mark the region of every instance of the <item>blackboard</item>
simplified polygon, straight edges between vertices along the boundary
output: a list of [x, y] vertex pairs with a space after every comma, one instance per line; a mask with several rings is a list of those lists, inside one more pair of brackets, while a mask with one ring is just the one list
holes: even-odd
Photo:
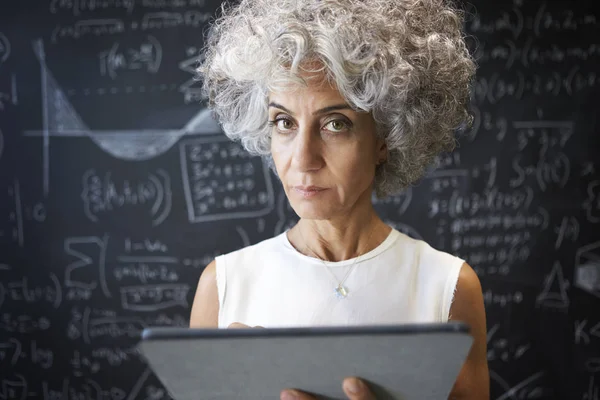
[[[144, 326], [186, 326], [197, 280], [205, 265], [216, 256], [281, 233], [296, 220], [276, 179], [259, 158], [248, 156], [237, 143], [228, 142], [199, 100], [199, 82], [194, 79], [194, 69], [203, 41], [204, 28], [220, 4], [205, 0], [51, 0], [40, 2], [3, 1], [0, 12], [0, 399], [91, 400], [168, 399], [168, 394], [135, 352], [138, 335]], [[598, 95], [600, 90], [600, 14], [584, 1], [476, 1], [465, 6], [469, 13], [465, 26], [479, 69], [473, 88], [474, 127], [461, 136], [456, 152], [438, 157], [437, 166], [412, 188], [375, 204], [382, 218], [397, 229], [465, 259], [476, 269], [482, 283], [488, 320], [488, 346], [492, 399], [600, 399], [600, 148]]]

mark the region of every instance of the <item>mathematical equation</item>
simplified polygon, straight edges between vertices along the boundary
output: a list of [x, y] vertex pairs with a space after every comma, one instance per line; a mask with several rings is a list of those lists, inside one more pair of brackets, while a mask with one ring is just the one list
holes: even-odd
[[143, 209], [152, 219], [152, 226], [160, 225], [168, 216], [171, 211], [172, 205], [171, 179], [168, 173], [161, 169], [149, 174], [142, 180], [118, 179], [113, 177], [113, 173], [109, 172], [99, 173], [94, 169], [90, 169], [83, 174], [82, 185], [83, 185], [82, 196], [85, 214], [92, 222], [98, 222], [101, 215], [114, 212], [119, 209], [125, 208]]
[[[82, 340], [86, 344], [94, 343], [98, 345], [111, 343], [115, 339], [121, 338], [138, 339], [143, 329], [153, 326], [178, 326], [180, 327], [189, 326], [189, 318], [180, 313], [160, 313], [157, 315], [150, 314], [146, 316], [139, 314], [132, 316], [126, 316], [118, 315], [115, 311], [93, 308], [87, 306], [82, 309], [78, 306], [73, 306], [70, 313], [71, 317], [67, 325], [67, 336], [71, 341]], [[98, 356], [95, 360], [106, 358]]]
[[73, 379], [69, 377], [62, 378], [57, 381], [49, 381], [45, 379], [40, 382], [36, 382], [36, 387], [30, 384], [22, 374], [14, 374], [9, 377], [0, 378], [0, 399], [20, 400], [115, 400], [136, 399], [140, 396], [147, 400], [172, 400], [165, 388], [155, 385], [149, 378], [152, 372], [146, 368], [134, 381], [132, 388], [123, 388], [109, 383], [103, 386], [95, 380], [85, 377]]
[[0, 283], [0, 308], [7, 301], [19, 303], [31, 304], [40, 302], [52, 305], [54, 309], [58, 309], [61, 305], [63, 300], [61, 285], [56, 274], [51, 272], [45, 282], [39, 282], [38, 278], [35, 281], [28, 276], [24, 276], [18, 279], [4, 281]]
[[495, 104], [504, 99], [513, 100], [523, 100], [527, 95], [542, 96], [572, 96], [579, 92], [595, 88], [600, 85], [600, 78], [595, 71], [586, 72], [581, 70], [581, 66], [575, 64], [568, 72], [551, 71], [545, 75], [517, 70], [502, 74], [494, 73], [488, 76], [479, 76], [475, 78], [473, 89], [474, 97], [480, 105], [486, 103]]
[[548, 2], [542, 2], [534, 13], [530, 15], [525, 15], [522, 9], [523, 1], [514, 1], [511, 8], [495, 14], [488, 20], [484, 20], [483, 16], [479, 13], [473, 13], [473, 18], [470, 19], [466, 25], [466, 30], [474, 34], [483, 34], [487, 35], [503, 33], [508, 33], [512, 38], [516, 39], [525, 33], [532, 32], [537, 39], [547, 33], [570, 32], [583, 30], [587, 28], [595, 28], [597, 22], [597, 18], [594, 14], [581, 13], [577, 13], [573, 10], [562, 8], [555, 10], [548, 9]]
[[[461, 193], [457, 190], [453, 190], [449, 198], [445, 199], [435, 198], [430, 200], [428, 206], [429, 211], [427, 216], [434, 217], [440, 214], [446, 214], [454, 219], [454, 225], [456, 230], [460, 230], [461, 221], [460, 218], [475, 216], [481, 213], [497, 213], [502, 212], [506, 213], [511, 212], [517, 213], [520, 211], [531, 210], [534, 197], [534, 192], [531, 187], [527, 186], [526, 187], [515, 189], [511, 191], [501, 190], [496, 187], [489, 189], [484, 189], [481, 193], [475, 192], [468, 194]], [[548, 212], [540, 208], [538, 212], [546, 217], [541, 221], [544, 227], [548, 226], [547, 219]], [[487, 218], [489, 224], [497, 224], [501, 222], [496, 218], [489, 218], [491, 214], [481, 218]], [[505, 224], [513, 225], [510, 219], [507, 219]], [[523, 215], [524, 218], [531, 218], [534, 214], [528, 214], [527, 216]]]
[[584, 46], [570, 46], [562, 48], [554, 44], [547, 48], [536, 46], [533, 37], [529, 37], [522, 46], [511, 40], [507, 40], [502, 44], [496, 45], [488, 50], [484, 44], [479, 48], [475, 55], [479, 62], [492, 62], [497, 60], [504, 61], [504, 68], [508, 70], [518, 62], [523, 67], [530, 67], [534, 65], [544, 65], [548, 63], [580, 63], [600, 56], [600, 44], [591, 44]]
[[224, 137], [205, 138], [185, 140], [180, 143], [180, 157], [182, 174], [189, 221], [194, 222], [214, 221], [224, 219], [258, 217], [270, 213], [274, 208], [274, 193], [268, 168], [266, 164], [258, 157], [251, 157], [238, 143], [234, 143]]
[[106, 11], [112, 10], [115, 11], [125, 11], [130, 14], [137, 8], [148, 9], [171, 9], [184, 8], [205, 7], [205, 0], [145, 0], [141, 2], [137, 2], [132, 0], [52, 0], [50, 4], [49, 9], [52, 14], [66, 13], [70, 13], [74, 16], [79, 16], [86, 13], [93, 14], [101, 10]]
[[195, 10], [188, 10], [181, 12], [175, 12], [163, 11], [146, 13], [139, 19], [108, 18], [102, 19], [82, 19], [78, 20], [72, 24], [57, 24], [53, 29], [50, 38], [53, 44], [65, 39], [79, 40], [88, 37], [91, 39], [104, 36], [125, 35], [130, 32], [182, 28], [184, 27], [193, 28], [202, 28], [213, 15], [211, 12]]
[[38, 366], [43, 369], [50, 369], [53, 365], [55, 356], [52, 350], [47, 348], [43, 348], [37, 344], [36, 340], [29, 341], [28, 345], [24, 346], [22, 342], [14, 337], [5, 342], [0, 342], [0, 367], [7, 364], [12, 367], [16, 366], [21, 362], [31, 365]]
[[108, 76], [112, 79], [116, 79], [119, 70], [126, 70], [135, 71], [145, 69], [147, 73], [155, 74], [159, 71], [162, 60], [162, 47], [159, 41], [153, 35], [148, 35], [145, 41], [139, 45], [139, 49], [130, 47], [125, 50], [121, 50], [119, 42], [114, 43], [109, 50], [104, 51], [97, 55], [100, 63], [100, 76]]

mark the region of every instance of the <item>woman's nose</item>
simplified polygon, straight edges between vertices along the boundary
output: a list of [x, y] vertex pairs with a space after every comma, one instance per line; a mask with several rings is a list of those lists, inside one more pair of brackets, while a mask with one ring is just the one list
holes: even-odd
[[301, 171], [313, 171], [322, 168], [324, 161], [322, 155], [322, 143], [320, 133], [314, 130], [319, 128], [304, 127], [304, 128], [299, 129], [295, 139], [292, 164]]

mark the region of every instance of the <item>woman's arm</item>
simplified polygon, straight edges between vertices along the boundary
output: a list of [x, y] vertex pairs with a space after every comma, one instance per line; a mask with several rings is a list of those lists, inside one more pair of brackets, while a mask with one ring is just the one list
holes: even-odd
[[216, 262], [214, 259], [204, 270], [200, 276], [192, 307], [190, 319], [190, 328], [218, 328], [218, 319], [219, 305], [218, 292], [216, 280]]
[[450, 394], [448, 400], [489, 400], [490, 390], [489, 373], [487, 359], [487, 339], [486, 316], [481, 285], [477, 275], [470, 265], [464, 263], [459, 274], [455, 296], [450, 311], [450, 320], [466, 322], [471, 328], [471, 333], [474, 339], [471, 349], [454, 385]]

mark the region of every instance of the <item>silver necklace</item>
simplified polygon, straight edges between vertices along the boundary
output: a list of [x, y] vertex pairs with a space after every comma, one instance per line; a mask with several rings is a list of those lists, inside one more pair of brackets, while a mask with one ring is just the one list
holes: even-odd
[[[329, 267], [322, 258], [317, 255], [307, 244], [305, 246], [314, 256], [320, 260], [337, 283], [337, 285], [334, 289], [334, 293], [339, 299], [343, 299], [347, 297], [349, 293], [348, 288], [343, 284], [353, 270], [359, 258], [363, 255], [364, 251], [358, 254], [342, 281], [339, 281], [336, 275], [331, 271]], [[366, 249], [375, 229], [373, 227], [365, 244]], [[305, 239], [300, 229], [300, 235], [306, 244], [306, 239]]]

